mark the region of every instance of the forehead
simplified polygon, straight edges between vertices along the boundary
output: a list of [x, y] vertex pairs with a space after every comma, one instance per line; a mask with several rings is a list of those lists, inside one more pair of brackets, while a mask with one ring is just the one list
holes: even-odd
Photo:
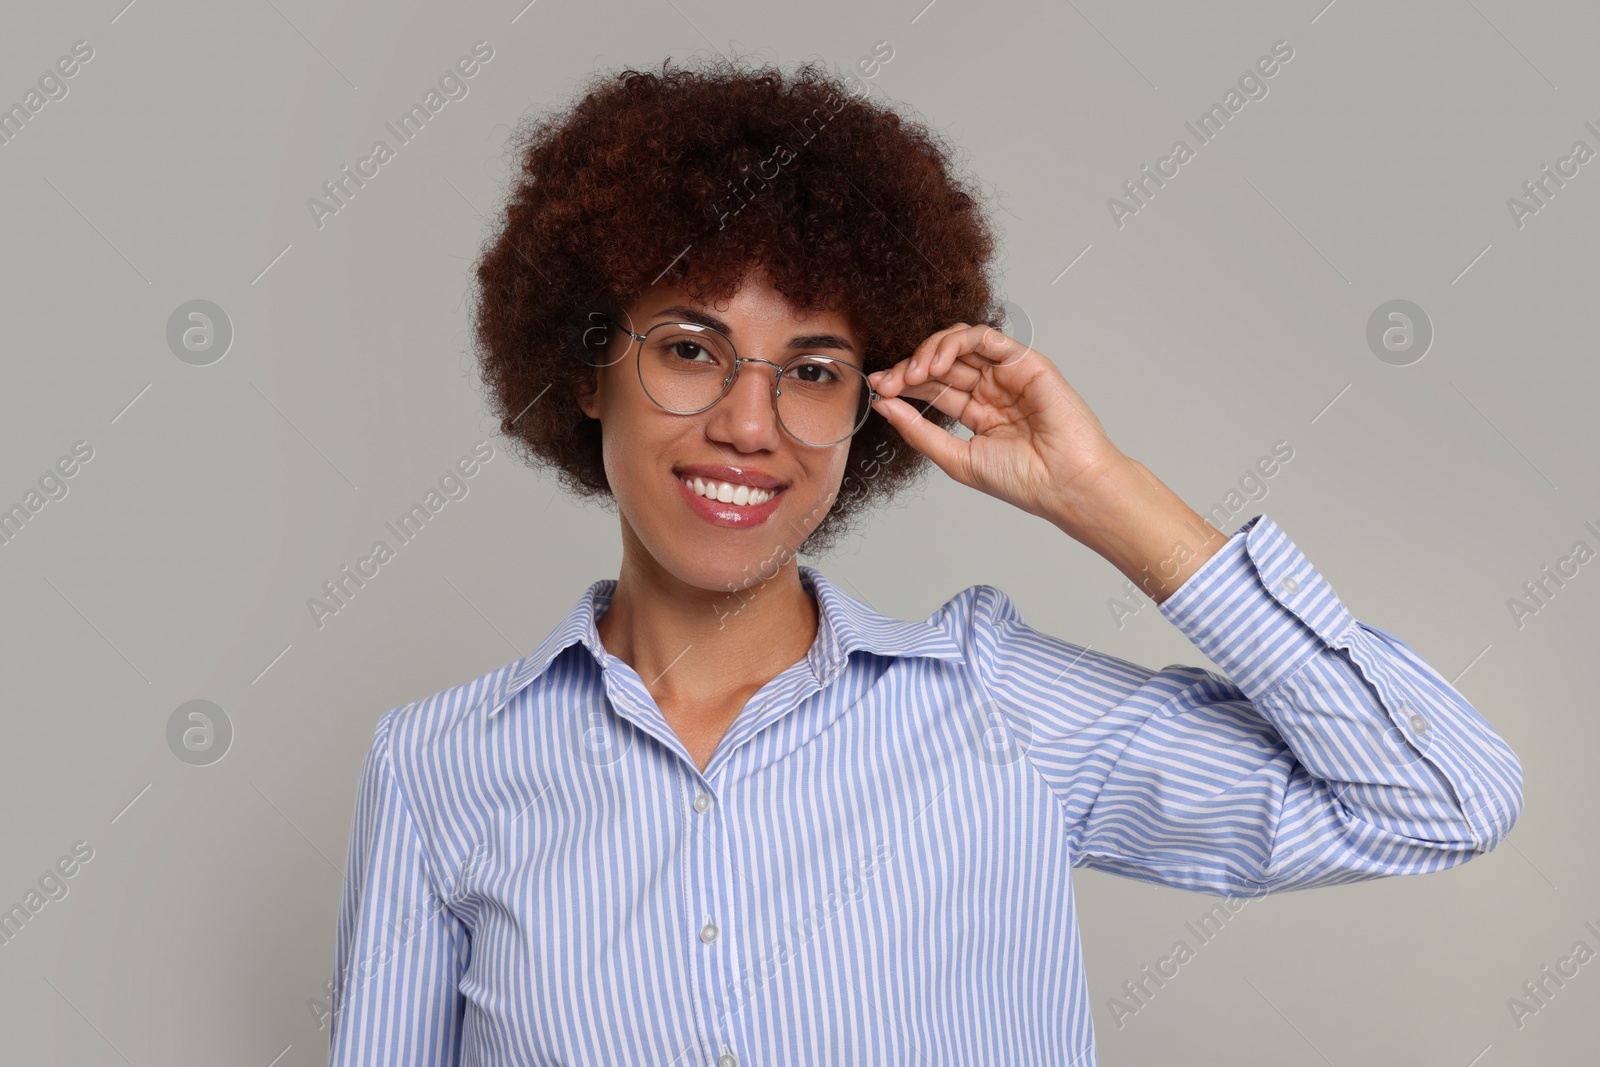
[[855, 330], [850, 315], [839, 311], [798, 308], [776, 289], [765, 270], [757, 268], [749, 271], [732, 294], [710, 302], [697, 298], [687, 290], [665, 283], [656, 283], [647, 288], [633, 304], [632, 313], [653, 321], [678, 316], [709, 325], [724, 323], [731, 335], [743, 328], [747, 330], [769, 329], [778, 332], [790, 329], [823, 330], [854, 338]]

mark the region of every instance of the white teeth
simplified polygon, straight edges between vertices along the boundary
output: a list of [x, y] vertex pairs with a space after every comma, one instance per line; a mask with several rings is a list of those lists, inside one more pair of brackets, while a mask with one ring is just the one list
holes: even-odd
[[738, 506], [750, 506], [762, 504], [771, 499], [776, 493], [741, 484], [712, 481], [697, 476], [691, 479], [679, 479], [697, 494], [713, 500]]

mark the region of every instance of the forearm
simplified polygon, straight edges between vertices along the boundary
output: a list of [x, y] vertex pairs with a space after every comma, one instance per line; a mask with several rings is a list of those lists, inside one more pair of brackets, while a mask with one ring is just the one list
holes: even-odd
[[[1322, 812], [1315, 817], [1275, 803], [1274, 843], [1341, 868], [1391, 874], [1437, 870], [1493, 848], [1509, 830], [1522, 805], [1520, 763], [1508, 745], [1458, 691], [1398, 638], [1356, 620], [1320, 572], [1269, 517], [1261, 515], [1247, 522], [1207, 566], [1157, 608], [1211, 660], [1276, 732], [1310, 782], [1332, 794], [1300, 798]], [[1213, 732], [1199, 731], [1195, 742], [1209, 746], [1222, 742]], [[1336, 837], [1344, 847], [1324, 854], [1317, 842]], [[1286, 786], [1299, 787], [1292, 774]]]
[[1137, 460], [1125, 459], [1099, 478], [1083, 499], [1064, 504], [1049, 517], [1058, 528], [1103, 556], [1157, 603], [1164, 601], [1228, 541], [1228, 537], [1207, 522]]

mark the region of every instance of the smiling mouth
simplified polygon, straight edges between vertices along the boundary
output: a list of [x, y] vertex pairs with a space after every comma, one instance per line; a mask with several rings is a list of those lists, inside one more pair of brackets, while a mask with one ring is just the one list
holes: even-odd
[[698, 476], [688, 477], [674, 475], [691, 491], [707, 499], [735, 506], [756, 506], [767, 502], [784, 490], [780, 489], [772, 491], [760, 489], [739, 483], [722, 482]]

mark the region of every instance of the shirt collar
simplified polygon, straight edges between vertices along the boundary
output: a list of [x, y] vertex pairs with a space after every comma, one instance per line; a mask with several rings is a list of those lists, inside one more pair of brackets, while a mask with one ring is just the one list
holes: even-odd
[[[843, 667], [851, 651], [864, 650], [883, 656], [923, 656], [965, 663], [965, 659], [958, 644], [940, 627], [929, 622], [912, 622], [886, 616], [843, 591], [814, 567], [800, 564], [800, 579], [814, 591], [819, 605], [819, 633], [807, 657], [819, 682], [825, 684]], [[487, 716], [492, 718], [517, 694], [538, 679], [559, 654], [572, 645], [580, 642], [603, 668], [611, 657], [599, 637], [595, 619], [609, 603], [618, 584], [616, 579], [600, 579], [589, 586], [566, 616], [532, 652], [516, 661], [489, 696]]]

